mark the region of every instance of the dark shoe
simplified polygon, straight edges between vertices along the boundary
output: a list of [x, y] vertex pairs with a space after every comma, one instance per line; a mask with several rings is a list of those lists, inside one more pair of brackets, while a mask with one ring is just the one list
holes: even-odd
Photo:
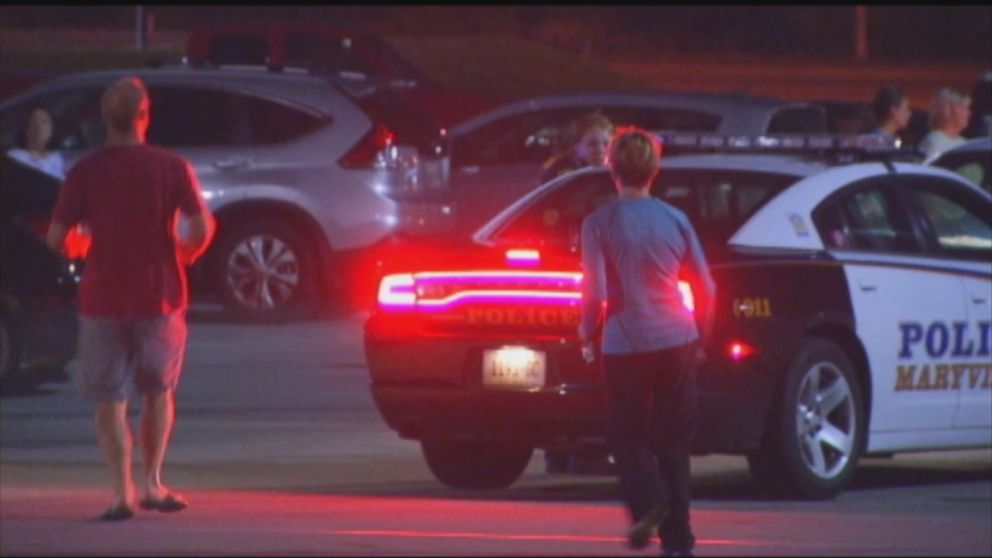
[[175, 512], [180, 511], [188, 507], [188, 501], [181, 495], [169, 492], [161, 499], [144, 498], [139, 502], [139, 506], [145, 510], [156, 510], [160, 512]]
[[129, 519], [134, 516], [134, 510], [129, 506], [121, 504], [119, 505], [113, 505], [106, 510], [99, 518], [102, 521], [121, 521]]
[[628, 548], [635, 550], [639, 550], [645, 548], [650, 542], [655, 530], [665, 515], [665, 509], [659, 505], [656, 505], [643, 517], [633, 525], [628, 534]]

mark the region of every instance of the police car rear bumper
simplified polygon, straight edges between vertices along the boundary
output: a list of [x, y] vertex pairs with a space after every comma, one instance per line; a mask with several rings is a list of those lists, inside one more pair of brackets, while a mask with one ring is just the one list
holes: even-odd
[[[375, 404], [386, 423], [402, 437], [417, 440], [439, 438], [474, 440], [487, 439], [510, 439], [537, 447], [585, 447], [605, 443], [607, 408], [606, 394], [597, 366], [584, 366], [576, 342], [548, 341], [530, 346], [548, 351], [548, 379], [543, 389], [517, 390], [483, 387], [481, 379], [481, 351], [492, 344], [492, 340], [446, 339], [371, 340], [366, 338], [366, 356], [372, 378], [371, 390]], [[695, 453], [747, 453], [758, 446], [769, 399], [765, 389], [747, 390], [734, 386], [713, 386], [711, 380], [732, 374], [738, 378], [761, 375], [744, 364], [727, 371], [728, 363], [713, 359], [699, 369], [698, 415], [694, 446]]]

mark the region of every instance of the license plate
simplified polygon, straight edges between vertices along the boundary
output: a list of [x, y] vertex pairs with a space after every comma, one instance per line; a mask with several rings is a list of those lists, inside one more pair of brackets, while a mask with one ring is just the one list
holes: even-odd
[[484, 350], [483, 355], [483, 385], [487, 387], [504, 388], [517, 388], [524, 389], [539, 388], [545, 386], [546, 366], [546, 354], [542, 351], [537, 351], [524, 347], [504, 347], [496, 350]]

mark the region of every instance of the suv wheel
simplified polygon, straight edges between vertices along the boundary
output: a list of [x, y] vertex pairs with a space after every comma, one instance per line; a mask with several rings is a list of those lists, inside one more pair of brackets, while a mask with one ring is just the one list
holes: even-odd
[[508, 487], [520, 476], [528, 464], [533, 451], [533, 447], [502, 441], [476, 442], [472, 441], [437, 440], [423, 440], [421, 444], [423, 454], [430, 470], [438, 480], [449, 487], [463, 489], [499, 489]]
[[311, 293], [317, 282], [314, 259], [302, 235], [292, 226], [278, 220], [263, 219], [256, 221], [236, 224], [222, 234], [213, 256], [214, 276], [221, 300], [230, 311], [244, 318], [260, 320], [284, 317]]
[[866, 428], [866, 416], [861, 386], [845, 353], [835, 343], [819, 338], [809, 338], [802, 344], [785, 377], [780, 399], [773, 413], [760, 449], [748, 456], [749, 469], [756, 480], [774, 492], [786, 496], [815, 499], [831, 498], [842, 492], [852, 478], [860, 455]]

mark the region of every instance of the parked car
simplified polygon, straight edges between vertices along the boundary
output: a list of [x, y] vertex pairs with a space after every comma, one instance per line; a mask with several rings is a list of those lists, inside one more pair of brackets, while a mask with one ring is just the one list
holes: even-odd
[[263, 66], [276, 71], [297, 68], [317, 73], [332, 74], [357, 80], [372, 79], [391, 82], [400, 87], [415, 87], [424, 82], [424, 77], [412, 64], [398, 54], [390, 45], [373, 34], [318, 24], [269, 22], [265, 23], [242, 23], [196, 27], [190, 33], [186, 50], [186, 63], [196, 66]]
[[270, 22], [263, 23], [211, 25], [194, 28], [188, 39], [185, 60], [192, 67], [219, 67], [232, 66], [265, 68], [275, 72], [300, 72], [330, 77], [351, 94], [362, 95], [370, 89], [385, 89], [402, 96], [418, 110], [427, 111], [441, 125], [447, 127], [494, 105], [497, 101], [485, 96], [447, 89], [430, 79], [386, 41], [371, 33], [320, 24]]
[[413, 233], [450, 215], [444, 204], [432, 200], [431, 190], [445, 185], [443, 158], [421, 153], [413, 146], [398, 144], [394, 130], [327, 79], [262, 71], [180, 68], [82, 73], [50, 81], [0, 105], [0, 148], [10, 148], [32, 107], [45, 107], [54, 121], [53, 143], [69, 165], [104, 143], [105, 133], [99, 110], [99, 97], [107, 86], [125, 75], [136, 75], [145, 81], [150, 93], [152, 119], [147, 141], [176, 150], [191, 161], [199, 175], [207, 203], [218, 219], [218, 236], [192, 276], [194, 289], [210, 289], [233, 312], [251, 318], [277, 317], [315, 295], [326, 296], [342, 287], [355, 267], [349, 263], [365, 249], [399, 230]]
[[[713, 334], [703, 344], [708, 358], [698, 371], [699, 413], [694, 452], [745, 455], [754, 478], [777, 493], [826, 499], [848, 487], [860, 457], [916, 451], [990, 446], [992, 436], [992, 197], [952, 172], [919, 164], [885, 160], [836, 165], [832, 155], [718, 153], [664, 157], [651, 194], [685, 212], [699, 235], [717, 285]], [[605, 454], [606, 400], [600, 366], [584, 362], [576, 333], [581, 301], [580, 229], [585, 215], [617, 198], [608, 169], [586, 168], [554, 179], [518, 200], [484, 225], [464, 247], [409, 244], [383, 257], [376, 305], [365, 324], [364, 342], [373, 399], [386, 424], [403, 438], [419, 441], [429, 470], [444, 484], [460, 488], [501, 488], [512, 484], [525, 469], [534, 449]], [[685, 311], [693, 312], [693, 278], [682, 278]]]
[[568, 146], [567, 130], [571, 122], [582, 114], [599, 110], [616, 125], [636, 125], [649, 131], [702, 132], [725, 135], [796, 134], [827, 133], [827, 124], [824, 108], [814, 104], [788, 102], [737, 94], [643, 92], [639, 93], [617, 93], [610, 92], [550, 95], [511, 103], [474, 117], [452, 128], [448, 135], [451, 166], [450, 187], [457, 207], [459, 231], [472, 231], [520, 196], [540, 185], [541, 165]]
[[992, 185], [990, 177], [992, 171], [992, 137], [988, 136], [970, 140], [941, 154], [938, 158], [929, 164], [951, 170], [963, 176], [988, 192], [992, 193]]
[[59, 369], [74, 356], [76, 340], [76, 297], [82, 266], [81, 262], [68, 260], [49, 250], [45, 243], [44, 236], [61, 182], [50, 175], [25, 165], [5, 155], [0, 155], [0, 263], [0, 386], [17, 381], [39, 379], [28, 375], [35, 364], [49, 364]]

